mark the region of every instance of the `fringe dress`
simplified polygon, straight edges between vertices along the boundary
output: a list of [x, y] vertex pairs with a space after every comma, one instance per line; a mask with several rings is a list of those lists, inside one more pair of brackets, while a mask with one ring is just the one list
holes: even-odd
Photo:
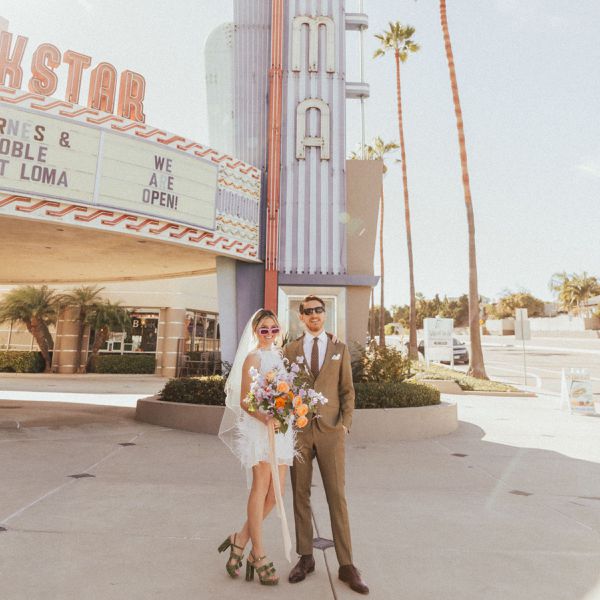
[[[269, 462], [269, 446], [267, 426], [257, 419], [242, 410], [238, 424], [238, 429], [236, 437], [237, 455], [240, 459], [242, 466], [249, 470], [260, 462]], [[275, 433], [275, 444], [277, 464], [292, 466], [295, 450], [293, 427], [289, 427], [285, 434]], [[258, 349], [261, 358], [259, 371], [263, 375], [274, 369], [283, 369], [284, 365], [281, 353], [278, 349], [264, 350]]]

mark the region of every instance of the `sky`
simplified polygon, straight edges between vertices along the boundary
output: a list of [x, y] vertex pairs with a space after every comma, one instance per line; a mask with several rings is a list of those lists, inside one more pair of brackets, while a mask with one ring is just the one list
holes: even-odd
[[[550, 301], [549, 281], [554, 271], [583, 272], [600, 276], [600, 77], [596, 74], [600, 58], [597, 28], [600, 17], [600, 4], [595, 0], [446, 0], [465, 126], [475, 221], [480, 294], [495, 299], [506, 290], [528, 292]], [[372, 60], [378, 41], [373, 37], [395, 20], [416, 27], [415, 39], [422, 47], [402, 67], [403, 105], [413, 240], [416, 290], [430, 297], [436, 293], [454, 298], [468, 289], [467, 230], [455, 120], [436, 0], [364, 0], [364, 11], [369, 15], [370, 27], [364, 35], [366, 80], [370, 83], [371, 97], [366, 103], [366, 141], [380, 135], [387, 141], [398, 141], [394, 63], [392, 55]], [[92, 67], [102, 60], [143, 74], [147, 83], [145, 110], [148, 123], [206, 144], [208, 139], [203, 50], [206, 38], [217, 25], [232, 20], [232, 2], [133, 0], [1, 0], [0, 15], [9, 20], [9, 31], [30, 38], [25, 61], [40, 42], [51, 42], [63, 52], [70, 49], [92, 56]], [[386, 306], [409, 302], [401, 168], [392, 154], [385, 180]], [[347, 101], [348, 152], [356, 148], [361, 138], [359, 102]], [[347, 33], [347, 80], [359, 80], [359, 34]], [[347, 0], [346, 11], [357, 12], [358, 0]], [[64, 66], [57, 69], [63, 88], [67, 73]], [[380, 271], [376, 251], [375, 270]]]

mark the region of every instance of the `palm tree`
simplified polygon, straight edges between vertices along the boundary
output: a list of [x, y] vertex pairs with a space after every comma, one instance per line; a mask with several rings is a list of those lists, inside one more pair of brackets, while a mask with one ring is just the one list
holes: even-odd
[[571, 280], [570, 286], [572, 295], [576, 303], [578, 315], [587, 311], [584, 308], [589, 299], [596, 295], [600, 294], [600, 284], [596, 277], [588, 275], [588, 273], [584, 271], [581, 275], [574, 274]]
[[[388, 169], [385, 160], [386, 155], [398, 149], [398, 144], [394, 142], [385, 143], [379, 135], [373, 141], [373, 145], [365, 145], [364, 152], [365, 159], [370, 160], [381, 160], [383, 164], [383, 175], [385, 176]], [[383, 244], [384, 240], [384, 188], [382, 179], [380, 198], [380, 228], [379, 235], [380, 257], [380, 271], [381, 275], [380, 290], [380, 306], [384, 308], [384, 248]], [[379, 346], [385, 346], [385, 319], [380, 319], [379, 328]], [[359, 159], [358, 152], [351, 152], [350, 159]]]
[[440, 0], [440, 10], [441, 22], [449, 71], [451, 88], [456, 118], [464, 194], [467, 215], [469, 248], [469, 321], [471, 348], [470, 361], [468, 374], [481, 379], [487, 379], [483, 357], [480, 332], [480, 315], [477, 273], [474, 218], [467, 161], [467, 157], [462, 112], [459, 97], [455, 67], [448, 26], [445, 0]]
[[85, 371], [85, 367], [82, 368], [81, 359], [83, 340], [88, 313], [94, 310], [101, 300], [100, 295], [103, 289], [96, 286], [83, 286], [72, 290], [61, 297], [61, 305], [78, 309], [78, 315], [77, 320], [78, 324], [76, 356], [75, 357], [75, 372]]
[[569, 312], [574, 308], [573, 300], [570, 287], [570, 275], [565, 271], [553, 273], [549, 286], [550, 289], [557, 294], [561, 308]]
[[58, 311], [58, 297], [55, 292], [44, 285], [40, 287], [30, 286], [24, 286], [12, 289], [0, 303], [0, 322], [10, 321], [23, 323], [36, 342], [45, 361], [45, 372], [51, 372], [51, 361], [50, 352], [54, 345], [52, 337], [49, 331], [49, 325], [56, 323]]
[[573, 273], [569, 275], [565, 271], [554, 274], [549, 287], [554, 291], [558, 293], [558, 297], [562, 307], [569, 312], [572, 311], [578, 314], [585, 312], [584, 307], [588, 300], [594, 296], [600, 294], [600, 284], [597, 278], [589, 275], [586, 271], [581, 274]]
[[110, 299], [95, 304], [86, 317], [86, 323], [94, 330], [95, 334], [91, 354], [88, 359], [87, 368], [90, 368], [93, 360], [97, 355], [108, 339], [110, 332], [117, 331], [119, 332], [131, 330], [131, 322], [130, 313], [117, 302], [111, 303]]
[[418, 51], [420, 47], [412, 38], [415, 32], [414, 28], [410, 26], [402, 26], [400, 22], [390, 23], [390, 28], [383, 33], [375, 36], [381, 42], [381, 46], [374, 54], [374, 58], [385, 55], [389, 51], [393, 50], [396, 66], [397, 105], [404, 197], [405, 221], [408, 255], [410, 300], [409, 337], [409, 356], [413, 359], [417, 359], [416, 314], [414, 273], [408, 185], [402, 108], [400, 64], [406, 62], [410, 54]]

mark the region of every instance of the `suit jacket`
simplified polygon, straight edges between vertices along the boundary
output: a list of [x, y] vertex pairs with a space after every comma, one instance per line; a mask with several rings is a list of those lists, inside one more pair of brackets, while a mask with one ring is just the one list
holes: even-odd
[[[325, 396], [328, 401], [325, 405], [317, 405], [316, 413], [321, 416], [315, 421], [317, 427], [324, 431], [334, 430], [344, 426], [350, 431], [355, 401], [355, 395], [352, 378], [350, 354], [346, 345], [339, 341], [334, 344], [329, 337], [328, 340], [323, 365], [316, 379], [312, 375], [309, 368], [311, 387]], [[284, 356], [291, 363], [298, 362], [298, 357], [304, 358], [304, 364], [308, 367], [310, 363], [305, 356], [303, 348], [304, 336], [285, 345], [284, 350]]]

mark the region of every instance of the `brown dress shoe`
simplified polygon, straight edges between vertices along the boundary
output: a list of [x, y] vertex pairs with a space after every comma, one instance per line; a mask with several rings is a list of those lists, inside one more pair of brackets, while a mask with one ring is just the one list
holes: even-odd
[[302, 555], [297, 563], [293, 568], [290, 573], [288, 579], [290, 583], [296, 583], [304, 580], [307, 574], [314, 572], [315, 568], [315, 563], [313, 555]]
[[339, 579], [349, 585], [352, 590], [362, 594], [369, 594], [369, 589], [365, 582], [361, 578], [360, 573], [353, 564], [348, 565], [339, 566]]

